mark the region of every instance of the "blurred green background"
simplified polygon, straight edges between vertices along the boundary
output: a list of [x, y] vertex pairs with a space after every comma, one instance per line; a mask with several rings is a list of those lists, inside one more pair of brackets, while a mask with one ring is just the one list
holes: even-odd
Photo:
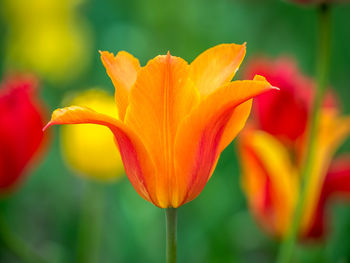
[[[315, 8], [304, 8], [277, 0], [181, 0], [175, 1], [153, 0], [85, 0], [29, 1], [2, 0], [0, 7], [0, 63], [1, 75], [13, 70], [27, 70], [36, 72], [40, 79], [42, 96], [50, 110], [61, 107], [65, 93], [99, 86], [112, 94], [114, 89], [100, 61], [98, 50], [108, 50], [115, 53], [120, 50], [126, 50], [139, 58], [143, 66], [150, 58], [168, 51], [189, 61], [206, 49], [217, 44], [230, 42], [239, 43], [247, 42], [247, 56], [241, 67], [254, 55], [261, 54], [273, 57], [287, 54], [296, 58], [303, 72], [312, 77], [315, 65], [316, 27], [317, 18]], [[134, 190], [126, 177], [113, 184], [104, 185], [78, 177], [65, 164], [60, 153], [59, 128], [50, 130], [52, 139], [45, 155], [14, 195], [2, 202], [2, 214], [6, 219], [11, 229], [52, 262], [76, 262], [78, 236], [84, 203], [99, 211], [99, 217], [89, 216], [84, 219], [100, 241], [98, 258], [96, 262], [165, 262], [165, 228], [164, 211], [143, 200]], [[250, 215], [240, 187], [238, 161], [232, 144], [223, 153], [213, 176], [198, 198], [179, 209], [178, 240], [179, 262], [273, 262], [278, 248], [278, 243], [263, 233]], [[328, 212], [332, 214], [331, 233], [322, 244], [308, 244], [296, 250], [296, 262], [350, 262], [350, 206], [337, 203]], [[350, 114], [350, 33], [350, 4], [333, 7], [333, 26], [331, 84], [337, 92], [342, 101], [344, 113]], [[0, 242], [0, 262], [20, 262]], [[50, 44], [60, 47], [47, 63], [43, 60]], [[49, 31], [51, 35], [40, 44], [35, 43], [36, 34]], [[350, 152], [349, 140], [339, 151]], [[92, 191], [93, 201], [86, 201], [86, 191]], [[67, 23], [65, 27], [60, 27], [60, 14]], [[95, 229], [99, 220], [103, 228], [101, 233]], [[30, 27], [28, 35], [24, 35], [25, 27]], [[55, 35], [55, 30], [63, 32]], [[49, 20], [57, 21], [50, 25]], [[70, 38], [75, 40], [69, 44]]]

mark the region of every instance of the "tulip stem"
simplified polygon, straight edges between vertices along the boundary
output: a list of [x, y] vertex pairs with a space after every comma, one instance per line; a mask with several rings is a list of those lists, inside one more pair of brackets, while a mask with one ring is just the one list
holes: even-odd
[[22, 240], [9, 230], [9, 229], [2, 215], [1, 214], [0, 219], [0, 238], [3, 244], [15, 255], [22, 261], [28, 263], [47, 263], [39, 254], [34, 251], [33, 250], [27, 243]]
[[310, 176], [314, 160], [316, 140], [316, 133], [319, 123], [320, 108], [322, 103], [328, 80], [330, 56], [331, 28], [331, 12], [329, 4], [320, 4], [318, 11], [319, 16], [318, 25], [318, 49], [316, 69], [317, 86], [314, 103], [313, 104], [312, 113], [309, 125], [308, 141], [309, 141], [305, 157], [303, 168], [301, 172], [301, 188], [289, 231], [280, 248], [279, 254], [277, 258], [277, 263], [291, 263], [293, 252], [298, 236], [305, 204], [305, 200], [309, 190]]
[[105, 198], [103, 185], [101, 185], [97, 182], [91, 181], [87, 181], [85, 185], [80, 222], [79, 230], [78, 234], [77, 257], [77, 262], [82, 263], [92, 263], [99, 262], [99, 254], [100, 244], [102, 233], [102, 225], [104, 208], [104, 204]]
[[177, 209], [175, 208], [166, 208], [166, 262], [169, 263], [176, 263], [176, 259], [177, 255], [176, 253], [177, 247]]

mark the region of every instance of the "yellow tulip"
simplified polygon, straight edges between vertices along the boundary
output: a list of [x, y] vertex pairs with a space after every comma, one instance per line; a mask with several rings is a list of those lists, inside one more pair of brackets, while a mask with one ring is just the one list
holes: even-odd
[[[124, 172], [123, 165], [117, 147], [115, 147], [113, 134], [107, 127], [91, 124], [81, 124], [77, 125], [67, 125], [62, 127], [61, 134], [61, 143], [63, 156], [69, 165], [81, 175], [101, 180], [111, 180], [121, 176]], [[87, 107], [95, 109], [109, 116], [116, 116], [118, 113], [113, 97], [101, 90], [89, 90], [82, 93], [77, 96], [71, 101], [73, 104]]]
[[15, 0], [8, 0], [4, 2], [4, 18], [9, 28], [9, 32], [6, 44], [7, 63], [11, 66], [33, 70], [52, 81], [64, 80], [69, 79], [77, 75], [84, 67], [87, 63], [89, 57], [85, 55], [89, 49], [88, 32], [83, 20], [75, 12], [76, 1], [58, 0], [33, 0], [29, 1]]

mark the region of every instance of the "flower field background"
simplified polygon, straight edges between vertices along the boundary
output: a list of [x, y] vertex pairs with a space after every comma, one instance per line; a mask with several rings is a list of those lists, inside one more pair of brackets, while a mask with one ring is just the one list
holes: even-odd
[[[247, 43], [247, 54], [234, 79], [242, 79], [245, 68], [255, 57], [276, 58], [282, 56], [292, 58], [303, 75], [314, 79], [317, 48], [317, 15], [315, 6], [299, 6], [285, 1], [273, 0], [181, 0], [175, 1], [143, 0], [32, 0], [24, 2], [20, 0], [3, 0], [0, 4], [0, 67], [1, 79], [12, 73], [32, 73], [38, 80], [38, 92], [41, 96], [42, 107], [46, 109], [44, 120], [49, 121], [50, 112], [59, 107], [68, 106], [76, 94], [89, 89], [101, 89], [113, 96], [114, 88], [100, 60], [99, 50], [107, 50], [115, 54], [123, 49], [138, 57], [143, 67], [149, 59], [169, 51], [172, 55], [181, 57], [190, 62], [201, 52], [220, 43]], [[163, 262], [165, 257], [165, 232], [164, 211], [143, 200], [136, 192], [125, 175], [112, 180], [99, 180], [94, 176], [81, 175], [70, 163], [68, 150], [63, 150], [61, 128], [50, 128], [46, 135], [45, 145], [30, 166], [14, 191], [0, 201], [0, 215], [6, 221], [7, 227], [44, 258], [53, 263], [87, 262]], [[242, 189], [241, 172], [237, 147], [238, 136], [223, 152], [213, 175], [200, 195], [194, 200], [179, 208], [178, 262], [200, 263], [205, 262], [274, 262], [280, 242], [265, 232], [249, 210], [248, 202]], [[299, 243], [294, 252], [295, 262], [330, 262], [341, 263], [350, 262], [350, 200], [332, 203], [326, 210], [328, 231], [322, 240], [309, 240]], [[350, 3], [332, 5], [332, 29], [330, 73], [329, 83], [335, 93], [343, 115], [350, 115], [350, 19]], [[22, 262], [0, 240], [0, 262], [9, 263]], [[337, 151], [338, 154], [350, 152], [350, 142], [348, 138]]]

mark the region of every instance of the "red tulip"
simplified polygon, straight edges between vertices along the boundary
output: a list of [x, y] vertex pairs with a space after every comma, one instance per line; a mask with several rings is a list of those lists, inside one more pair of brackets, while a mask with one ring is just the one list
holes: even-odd
[[260, 128], [283, 140], [294, 141], [303, 134], [306, 126], [312, 99], [313, 87], [314, 85], [312, 80], [302, 75], [299, 71], [298, 67], [292, 59], [283, 57], [271, 62], [263, 58], [258, 58], [246, 68], [245, 77], [249, 78], [255, 74], [260, 74], [267, 76], [267, 80], [274, 86], [282, 88], [279, 92], [270, 92], [259, 96], [256, 100], [254, 107], [256, 119]]
[[[274, 61], [263, 59], [253, 60], [245, 72], [248, 78], [253, 74], [263, 74], [271, 85], [281, 88], [279, 92], [271, 92], [260, 96], [255, 99], [254, 123], [242, 131], [239, 146], [242, 171], [242, 184], [249, 203], [250, 208], [262, 227], [272, 235], [281, 238], [285, 236], [290, 226], [292, 217], [301, 187], [301, 165], [307, 145], [306, 136], [308, 122], [311, 116], [311, 106], [314, 96], [312, 81], [300, 73], [295, 63], [291, 59], [281, 58]], [[305, 199], [305, 206], [299, 231], [299, 236], [302, 240], [322, 237], [325, 231], [325, 209], [331, 200], [341, 197], [350, 197], [350, 157], [339, 159], [334, 159], [335, 152], [343, 142], [350, 134], [350, 116], [343, 116], [338, 106], [338, 102], [333, 93], [328, 93], [323, 101], [319, 117], [320, 121], [315, 134], [315, 153], [311, 167], [310, 181]]]
[[331, 202], [337, 200], [350, 200], [350, 155], [344, 155], [346, 156], [339, 157], [332, 162], [329, 168], [324, 182], [319, 200], [313, 221], [312, 225], [306, 234], [306, 236], [316, 238], [323, 237], [324, 233], [327, 229], [324, 223], [326, 219], [326, 212], [327, 206]]
[[20, 76], [16, 76], [8, 77], [0, 86], [0, 193], [4, 193], [13, 188], [22, 177], [29, 164], [38, 151], [43, 141], [43, 112], [42, 105], [36, 96], [36, 80], [31, 76], [24, 75]]

